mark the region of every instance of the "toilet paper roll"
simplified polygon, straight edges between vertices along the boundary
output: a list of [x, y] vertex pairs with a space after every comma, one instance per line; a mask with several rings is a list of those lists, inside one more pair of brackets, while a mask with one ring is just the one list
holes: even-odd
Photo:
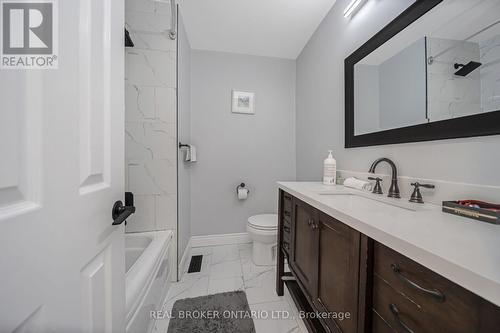
[[243, 200], [247, 199], [249, 190], [245, 188], [238, 188], [238, 198], [239, 200]]

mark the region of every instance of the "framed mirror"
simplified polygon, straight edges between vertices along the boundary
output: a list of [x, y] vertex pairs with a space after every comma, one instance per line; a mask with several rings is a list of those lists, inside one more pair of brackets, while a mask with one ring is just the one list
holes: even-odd
[[491, 135], [500, 134], [500, 0], [418, 0], [345, 60], [345, 148]]

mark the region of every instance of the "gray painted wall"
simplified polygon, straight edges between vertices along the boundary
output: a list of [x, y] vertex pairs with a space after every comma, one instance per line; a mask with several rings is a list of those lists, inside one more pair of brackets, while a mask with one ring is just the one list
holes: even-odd
[[[295, 61], [272, 58], [192, 50], [192, 99], [191, 130], [192, 142], [198, 147], [198, 162], [192, 165], [191, 192], [191, 226], [193, 236], [216, 234], [245, 232], [247, 218], [251, 215], [277, 211], [277, 194], [275, 182], [279, 180], [295, 180], [296, 175], [295, 164]], [[255, 92], [256, 114], [252, 115], [235, 114], [231, 113], [231, 89]], [[238, 201], [236, 197], [236, 186], [244, 181], [252, 191], [246, 201]]]
[[320, 180], [322, 173], [322, 161], [326, 157], [328, 149], [333, 149], [339, 168], [358, 171], [367, 171], [372, 161], [381, 156], [392, 158], [397, 162], [401, 175], [466, 183], [490, 185], [499, 185], [500, 181], [498, 148], [500, 144], [500, 136], [451, 140], [351, 149], [344, 149], [344, 59], [411, 4], [411, 0], [391, 0], [385, 1], [369, 0], [364, 7], [351, 19], [344, 19], [342, 12], [350, 0], [338, 0], [312, 37], [297, 60], [297, 180]]
[[[182, 16], [179, 14], [178, 49], [178, 107], [177, 111], [178, 121], [178, 138], [180, 142], [187, 143], [191, 143], [191, 49], [184, 26]], [[178, 169], [178, 259], [181, 259], [188, 242], [191, 234], [191, 165], [183, 162], [183, 154], [179, 152]]]

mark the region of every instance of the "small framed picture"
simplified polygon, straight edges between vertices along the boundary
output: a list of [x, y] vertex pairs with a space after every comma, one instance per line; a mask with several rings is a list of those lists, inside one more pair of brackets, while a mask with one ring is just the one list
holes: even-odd
[[255, 94], [250, 92], [237, 91], [233, 90], [232, 93], [232, 113], [254, 114], [255, 112], [254, 108], [255, 104], [254, 105]]

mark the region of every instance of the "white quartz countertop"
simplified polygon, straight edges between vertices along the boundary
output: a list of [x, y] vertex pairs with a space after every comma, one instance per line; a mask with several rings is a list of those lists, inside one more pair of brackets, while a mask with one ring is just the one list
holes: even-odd
[[[441, 207], [427, 204], [423, 205], [410, 203], [405, 199], [392, 199], [372, 194], [368, 192], [349, 189], [342, 186], [330, 186], [312, 182], [279, 182], [278, 187], [325, 213], [337, 219], [373, 239], [395, 250], [500, 307], [500, 226], [478, 221], [441, 212]], [[349, 195], [324, 195], [325, 193], [336, 194], [355, 194], [367, 198], [372, 198], [394, 204], [408, 209], [398, 208], [372, 200], [348, 200]]]

